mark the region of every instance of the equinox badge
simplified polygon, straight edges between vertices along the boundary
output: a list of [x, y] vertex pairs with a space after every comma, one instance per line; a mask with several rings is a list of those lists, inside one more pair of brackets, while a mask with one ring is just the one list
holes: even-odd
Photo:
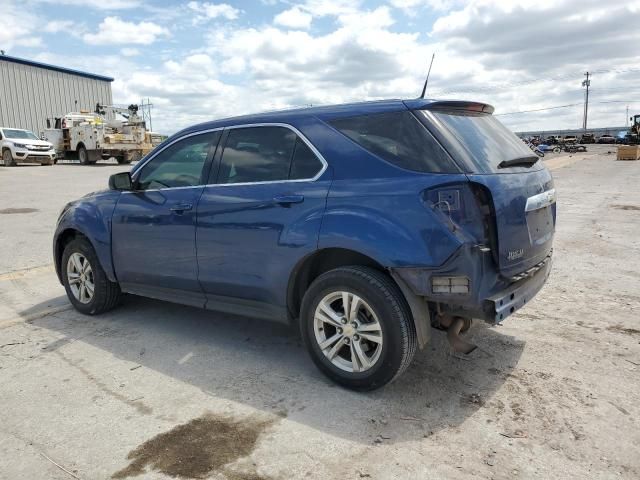
[[522, 249], [513, 250], [509, 251], [508, 252], [507, 256], [508, 260], [512, 261], [522, 257], [524, 253], [524, 249], [520, 248]]

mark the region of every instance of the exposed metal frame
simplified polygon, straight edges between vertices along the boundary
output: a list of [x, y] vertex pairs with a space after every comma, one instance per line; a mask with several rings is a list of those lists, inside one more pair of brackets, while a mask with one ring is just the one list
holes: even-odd
[[[310, 149], [322, 164], [322, 168], [314, 177], [305, 179], [293, 179], [253, 182], [231, 183], [217, 183], [180, 187], [169, 187], [156, 189], [140, 190], [145, 192], [184, 189], [206, 187], [239, 186], [271, 184], [288, 183], [311, 182], [318, 180], [328, 168], [328, 163], [321, 153], [317, 149], [297, 128], [287, 123], [271, 122], [265, 123], [238, 124], [197, 131], [181, 136], [166, 144], [159, 150], [150, 155], [142, 164], [136, 165], [132, 172], [132, 178], [134, 182], [144, 166], [165, 150], [176, 143], [190, 137], [203, 134], [219, 131], [244, 128], [263, 127], [280, 127], [287, 128], [295, 133]], [[122, 193], [137, 193], [141, 191], [126, 191]]]

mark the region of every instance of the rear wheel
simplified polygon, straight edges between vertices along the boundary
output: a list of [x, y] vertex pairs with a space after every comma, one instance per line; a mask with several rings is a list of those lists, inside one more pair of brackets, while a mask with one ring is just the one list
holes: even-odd
[[5, 149], [2, 154], [3, 161], [5, 166], [15, 166], [15, 160], [14, 160], [10, 150], [9, 149]]
[[301, 325], [302, 335], [314, 362], [321, 371], [335, 382], [351, 389], [363, 391], [376, 389], [392, 381], [408, 367], [415, 353], [417, 342], [415, 328], [409, 309], [402, 294], [390, 278], [383, 273], [367, 267], [353, 266], [339, 268], [323, 274], [314, 281], [304, 296], [301, 312]]
[[63, 281], [67, 295], [73, 306], [82, 313], [92, 315], [103, 313], [115, 307], [120, 300], [121, 292], [118, 284], [110, 281], [101, 266], [92, 246], [86, 238], [76, 238], [65, 247], [62, 258], [61, 267]]
[[95, 164], [101, 155], [99, 152], [93, 151], [88, 151], [84, 145], [80, 145], [77, 150], [78, 158], [82, 165], [90, 165]]
[[79, 146], [77, 150], [78, 158], [81, 164], [85, 165], [89, 165], [90, 164], [89, 157], [87, 149], [83, 146]]

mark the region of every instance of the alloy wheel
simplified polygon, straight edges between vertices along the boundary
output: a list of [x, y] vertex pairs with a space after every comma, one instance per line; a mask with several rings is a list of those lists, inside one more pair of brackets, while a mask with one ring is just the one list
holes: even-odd
[[86, 257], [81, 254], [76, 252], [71, 255], [67, 263], [67, 278], [70, 289], [76, 300], [84, 304], [90, 303], [94, 295], [95, 284], [93, 271], [89, 262]]
[[345, 371], [355, 373], [364, 372], [372, 368], [380, 358], [383, 346], [383, 334], [381, 325], [374, 311], [366, 301], [353, 293], [345, 291], [336, 291], [327, 295], [321, 300], [316, 308], [314, 316], [314, 328], [315, 338], [320, 349], [328, 360], [335, 366]]

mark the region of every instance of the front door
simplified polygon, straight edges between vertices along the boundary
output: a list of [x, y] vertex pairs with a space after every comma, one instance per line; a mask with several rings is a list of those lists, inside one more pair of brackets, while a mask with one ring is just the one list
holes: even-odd
[[199, 278], [207, 297], [207, 308], [276, 319], [285, 320], [286, 292], [290, 273], [297, 262], [316, 249], [319, 231], [329, 186], [329, 172], [325, 173], [326, 165], [315, 149], [289, 127], [264, 125], [256, 127], [237, 127], [230, 129], [221, 156], [215, 184], [206, 186], [198, 206], [198, 223], [197, 234]]
[[220, 130], [186, 137], [171, 144], [155, 155], [133, 175], [135, 191], [122, 192], [112, 218], [112, 250], [114, 266], [117, 278], [124, 291], [160, 299], [203, 307], [206, 300], [198, 282], [195, 238], [196, 228], [196, 209], [210, 165], [212, 156], [220, 136]]

